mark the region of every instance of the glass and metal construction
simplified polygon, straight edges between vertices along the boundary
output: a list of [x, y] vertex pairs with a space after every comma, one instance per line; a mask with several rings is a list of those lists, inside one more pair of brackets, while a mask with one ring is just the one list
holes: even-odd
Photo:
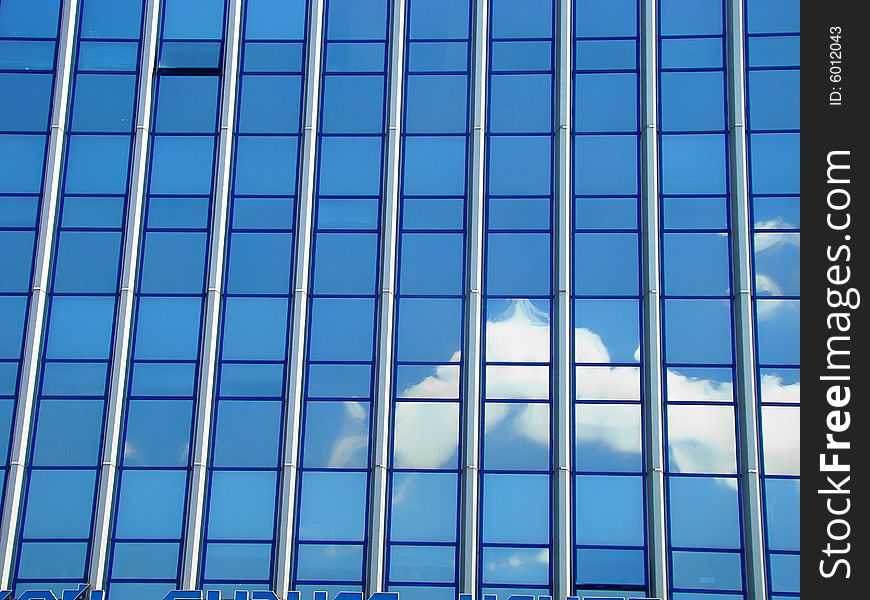
[[799, 599], [799, 0], [0, 0], [0, 590], [61, 592], [87, 583], [113, 600], [161, 599], [170, 590], [215, 590], [224, 599], [243, 589], [286, 593], [396, 591], [409, 600], [451, 600], [459, 594], [702, 600]]

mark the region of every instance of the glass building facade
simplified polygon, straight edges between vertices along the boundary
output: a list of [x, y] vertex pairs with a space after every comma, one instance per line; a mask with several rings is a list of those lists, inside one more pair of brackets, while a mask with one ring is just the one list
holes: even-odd
[[783, 600], [799, 598], [799, 0], [0, 0], [0, 590], [65, 590], [87, 582], [113, 600], [161, 599], [169, 590], [273, 590], [276, 594], [398, 591], [407, 600], [452, 600], [458, 593], [667, 599], [672, 600]]

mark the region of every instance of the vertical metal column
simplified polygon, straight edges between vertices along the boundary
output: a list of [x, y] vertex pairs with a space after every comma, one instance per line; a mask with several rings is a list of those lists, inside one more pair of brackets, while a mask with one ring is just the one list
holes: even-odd
[[641, 100], [642, 107], [640, 140], [641, 144], [641, 197], [642, 275], [643, 373], [645, 477], [649, 587], [650, 595], [663, 599], [669, 598], [666, 531], [663, 374], [662, 363], [662, 325], [660, 292], [659, 175], [657, 97], [657, 13], [655, 0], [643, 0], [641, 12]]
[[37, 392], [37, 378], [43, 341], [49, 277], [54, 245], [56, 211], [62, 186], [61, 177], [65, 143], [70, 89], [73, 67], [75, 32], [77, 20], [78, 0], [64, 0], [61, 15], [61, 27], [58, 42], [54, 95], [52, 101], [51, 120], [42, 191], [42, 199], [32, 280], [32, 287], [27, 319], [27, 326], [13, 433], [2, 518], [0, 522], [0, 588], [9, 589], [12, 577], [13, 560], [16, 552], [19, 522], [23, 505], [23, 489], [29, 453], [33, 411]]
[[305, 80], [304, 117], [301, 146], [301, 162], [298, 193], [298, 213], [295, 255], [292, 320], [289, 346], [283, 452], [276, 560], [273, 591], [283, 599], [292, 584], [292, 568], [294, 556], [296, 500], [297, 496], [302, 407], [304, 396], [304, 373], [306, 338], [309, 307], [310, 265], [313, 233], [313, 215], [316, 184], [316, 154], [319, 127], [324, 0], [311, 0], [307, 33], [307, 50]]
[[214, 406], [216, 365], [218, 349], [222, 292], [226, 246], [226, 225], [231, 184], [233, 141], [239, 56], [242, 0], [230, 0], [227, 13], [227, 25], [221, 99], [221, 111], [214, 197], [214, 206], [211, 227], [205, 315], [203, 326], [194, 444], [191, 454], [191, 470], [181, 583], [181, 589], [195, 589], [199, 578], [205, 513], [208, 456], [211, 440], [212, 413]]
[[462, 467], [460, 481], [459, 593], [476, 595], [478, 583], [478, 518], [481, 385], [483, 306], [481, 291], [483, 283], [483, 263], [485, 228], [485, 157], [488, 68], [489, 0], [475, 0], [473, 30], [473, 60], [470, 85], [471, 97], [469, 167], [467, 238], [467, 293], [463, 352], [462, 411], [463, 419], [461, 437]]
[[728, 140], [730, 172], [730, 218], [732, 249], [732, 266], [733, 313], [735, 340], [736, 393], [740, 465], [740, 489], [743, 527], [744, 567], [749, 600], [767, 600], [767, 588], [762, 516], [761, 479], [759, 470], [758, 405], [756, 389], [753, 310], [752, 305], [751, 231], [749, 208], [747, 151], [747, 137], [745, 125], [745, 77], [743, 0], [727, 0], [727, 49], [728, 115], [729, 121]]
[[104, 589], [115, 491], [117, 481], [122, 419], [127, 382], [130, 345], [141, 232], [141, 220], [144, 202], [149, 147], [151, 139], [150, 123], [153, 106], [153, 94], [160, 4], [160, 0], [147, 0], [144, 15], [144, 29], [141, 53], [133, 156], [128, 201], [128, 211], [125, 227], [123, 260], [116, 320], [117, 324], [112, 354], [112, 366], [108, 400], [106, 429], [93, 531], [90, 563], [89, 582], [94, 589]]
[[385, 152], [384, 171], [380, 293], [377, 356], [377, 367], [372, 423], [371, 469], [365, 574], [366, 591], [369, 595], [382, 591], [385, 573], [387, 497], [389, 474], [389, 435], [391, 410], [396, 276], [397, 266], [397, 244], [399, 198], [401, 187], [401, 131], [403, 107], [406, 0], [392, 0], [391, 21], [387, 128], [385, 132]]
[[572, 554], [573, 538], [571, 528], [571, 422], [572, 392], [571, 381], [573, 364], [571, 348], [572, 334], [571, 302], [572, 206], [573, 201], [571, 184], [572, 164], [572, 59], [573, 49], [572, 0], [559, 0], [557, 8], [555, 74], [555, 149], [556, 153], [554, 191], [554, 285], [553, 354], [552, 445], [552, 517], [553, 555], [551, 559], [552, 595], [559, 600], [571, 595], [573, 581], [572, 568]]

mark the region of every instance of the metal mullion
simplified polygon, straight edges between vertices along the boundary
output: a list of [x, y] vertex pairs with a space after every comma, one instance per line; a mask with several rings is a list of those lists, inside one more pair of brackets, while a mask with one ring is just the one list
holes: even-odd
[[743, 561], [748, 600], [767, 600], [767, 582], [759, 451], [758, 401], [756, 383], [756, 360], [754, 342], [751, 251], [752, 233], [749, 204], [746, 115], [744, 36], [744, 0], [728, 0], [726, 36], [728, 67], [728, 139], [730, 171], [730, 224], [731, 232], [733, 313], [735, 342], [735, 398], [737, 406], [741, 506], [743, 530]]
[[208, 454], [211, 443], [212, 414], [214, 407], [221, 303], [227, 231], [228, 207], [231, 190], [232, 156], [240, 47], [242, 0], [231, 0], [227, 7], [225, 54], [221, 98], [222, 103], [219, 127], [218, 153], [216, 165], [213, 214], [211, 226], [209, 257], [202, 339], [194, 437], [194, 445], [192, 449], [188, 504], [186, 512], [185, 534], [180, 589], [195, 589], [199, 580], [199, 572], [204, 540], [203, 530], [205, 522]]
[[392, 0], [389, 63], [387, 122], [383, 183], [383, 203], [381, 242], [380, 297], [378, 319], [375, 391], [372, 404], [371, 454], [367, 529], [366, 536], [368, 543], [365, 550], [364, 583], [368, 595], [383, 591], [386, 579], [387, 517], [387, 493], [389, 484], [390, 434], [396, 294], [395, 290], [398, 256], [399, 209], [401, 189], [401, 163], [406, 21], [407, 0]]
[[37, 378], [46, 319], [47, 289], [53, 254], [56, 214], [62, 186], [61, 177], [73, 66], [78, 4], [77, 0], [64, 0], [60, 16], [61, 25], [57, 45], [56, 73], [53, 92], [50, 130], [43, 174], [42, 197], [26, 329], [24, 352], [21, 366], [12, 442], [9, 455], [7, 481], [0, 523], [0, 588], [9, 589], [13, 575], [20, 517], [23, 511], [24, 491], [33, 416], [36, 398]]
[[464, 402], [462, 410], [460, 497], [458, 554], [459, 559], [458, 588], [460, 593], [476, 595], [479, 583], [478, 558], [480, 475], [481, 401], [483, 352], [482, 343], [484, 316], [482, 293], [484, 266], [486, 183], [486, 116], [488, 99], [489, 0], [474, 0], [472, 47], [473, 59], [469, 88], [471, 96], [469, 167], [468, 183], [466, 253], [467, 257], [466, 282], [468, 298], [466, 304], [464, 343], [462, 354], [464, 364], [461, 397]]
[[301, 151], [295, 247], [291, 323], [286, 382], [286, 409], [284, 413], [283, 440], [283, 458], [280, 477], [281, 483], [279, 503], [273, 589], [281, 598], [290, 588], [295, 556], [294, 550], [297, 536], [296, 525], [302, 422], [302, 409], [305, 397], [304, 386], [306, 335], [310, 299], [309, 295], [312, 248], [315, 226], [313, 216], [316, 193], [316, 173], [321, 89], [322, 83], [321, 64], [324, 53], [324, 0], [310, 0], [308, 10], [306, 49], [304, 112], [301, 144]]
[[573, 336], [571, 286], [572, 244], [574, 232], [573, 220], [572, 173], [572, 110], [574, 37], [573, 32], [573, 1], [559, 0], [556, 18], [556, 53], [554, 87], [558, 91], [554, 98], [555, 132], [554, 147], [556, 158], [554, 190], [555, 194], [552, 240], [553, 244], [554, 280], [553, 331], [552, 391], [554, 395], [551, 412], [552, 442], [551, 450], [552, 479], [551, 484], [552, 516], [551, 592], [554, 598], [564, 598], [572, 594], [573, 578], [573, 559], [571, 461], [572, 374], [574, 370], [572, 347]]
[[644, 419], [645, 487], [648, 588], [651, 597], [669, 598], [667, 535], [665, 496], [665, 474], [662, 340], [662, 307], [660, 293], [660, 212], [658, 134], [658, 60], [657, 49], [658, 17], [656, 0], [642, 0], [641, 11], [641, 92], [642, 108], [641, 155], [642, 295], [642, 378]]
[[153, 108], [153, 89], [156, 77], [154, 66], [156, 62], [158, 25], [160, 0], [146, 0], [143, 35], [139, 66], [140, 78], [138, 90], [135, 133], [132, 163], [131, 183], [128, 193], [128, 205], [122, 269], [117, 307], [116, 326], [111, 361], [112, 367], [107, 400], [107, 410], [102, 459], [93, 529], [88, 582], [96, 589], [102, 589], [105, 583], [109, 551], [115, 494], [118, 477], [118, 459], [121, 442], [121, 427], [128, 371], [139, 255], [148, 158], [151, 137], [150, 127]]

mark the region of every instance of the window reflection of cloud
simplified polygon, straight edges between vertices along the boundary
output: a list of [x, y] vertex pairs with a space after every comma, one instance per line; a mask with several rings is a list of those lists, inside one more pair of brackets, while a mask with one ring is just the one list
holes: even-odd
[[367, 428], [368, 416], [366, 408], [361, 402], [344, 402], [344, 419], [340, 425], [341, 431], [330, 453], [328, 468], [356, 467], [358, 462], [357, 454], [367, 448], [368, 442]]
[[[677, 435], [670, 440], [676, 447], [674, 459], [681, 470], [705, 473], [729, 473], [735, 470], [729, 458], [734, 453], [733, 427], [722, 427], [721, 421], [702, 418], [693, 412], [677, 410], [668, 418]], [[507, 310], [487, 322], [487, 356], [489, 360], [533, 361], [549, 355], [549, 317], [526, 300], [512, 300]], [[632, 367], [581, 366], [577, 368], [576, 398], [587, 400], [623, 400], [636, 398], [638, 370]], [[691, 376], [669, 368], [666, 377], [670, 398], [698, 402], [733, 402], [733, 387], [731, 382]], [[488, 384], [497, 386], [499, 398], [539, 398], [547, 370], [508, 367], [504, 375], [497, 374], [491, 382], [492, 370], [488, 374]], [[430, 464], [445, 460], [446, 446], [424, 432], [437, 429], [429, 420], [411, 419], [401, 422], [397, 419], [396, 430], [409, 439], [415, 439], [414, 454], [423, 457], [431, 454]], [[577, 441], [606, 444], [614, 453], [637, 447], [630, 430], [602, 422], [588, 430], [588, 437]], [[459, 370], [436, 368], [435, 373], [406, 389], [403, 395], [437, 398], [439, 390], [455, 389], [458, 385]], [[511, 431], [533, 443], [547, 445], [550, 434], [546, 413], [529, 411], [528, 415], [514, 420]], [[575, 353], [588, 362], [607, 363], [610, 353], [596, 332], [581, 328], [575, 331]], [[761, 380], [762, 394], [766, 401], [799, 402], [800, 382], [787, 383], [777, 375], [762, 375]], [[790, 447], [795, 430], [792, 420], [770, 419], [765, 423], [765, 444], [773, 448]], [[498, 409], [494, 403], [487, 411], [487, 428], [495, 426], [498, 421]], [[440, 426], [456, 427], [452, 422]], [[709, 451], [695, 451], [706, 447]]]

